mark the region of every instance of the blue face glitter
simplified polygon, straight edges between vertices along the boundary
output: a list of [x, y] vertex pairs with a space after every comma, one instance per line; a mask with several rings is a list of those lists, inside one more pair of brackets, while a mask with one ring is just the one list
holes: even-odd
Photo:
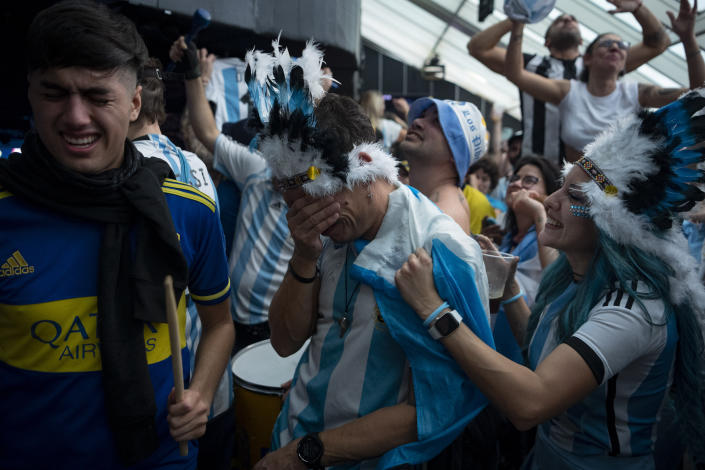
[[583, 206], [570, 204], [570, 211], [571, 215], [578, 217], [586, 218], [590, 218], [589, 210], [589, 206]]

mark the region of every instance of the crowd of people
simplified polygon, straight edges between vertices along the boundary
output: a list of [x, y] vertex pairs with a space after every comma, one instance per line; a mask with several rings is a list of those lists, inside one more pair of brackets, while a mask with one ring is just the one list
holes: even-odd
[[[0, 164], [0, 332], [0, 468], [211, 469], [252, 468], [259, 470], [344, 468], [378, 469], [676, 469], [705, 468], [705, 288], [702, 272], [705, 165], [705, 64], [694, 34], [697, 5], [681, 0], [678, 13], [668, 12], [671, 29], [683, 44], [690, 79], [689, 89], [662, 89], [621, 78], [670, 46], [666, 30], [641, 0], [609, 0], [620, 14], [631, 14], [642, 29], [643, 41], [631, 46], [615, 33], [602, 33], [580, 54], [582, 40], [577, 19], [568, 13], [555, 18], [545, 35], [549, 56], [522, 54], [523, 22], [508, 18], [471, 37], [468, 53], [515, 83], [522, 96], [522, 128], [502, 141], [502, 111], [494, 108], [487, 121], [473, 103], [422, 97], [410, 102], [394, 97], [387, 113], [381, 92], [367, 89], [358, 102], [331, 89], [337, 82], [313, 40], [295, 59], [278, 37], [269, 51], [251, 50], [242, 61], [250, 116], [227, 123], [206, 95], [216, 57], [179, 36], [168, 51], [176, 69], [169, 73], [149, 53], [133, 22], [103, 4], [88, 0], [68, 0], [51, 6], [35, 16], [27, 35], [28, 93], [34, 124], [19, 152]], [[283, 358], [301, 352], [272, 429], [271, 445], [258, 461], [249, 461], [237, 439], [231, 361], [249, 346], [264, 342]], [[163, 133], [166, 79], [184, 82], [183, 149]], [[170, 338], [164, 280], [171, 275], [181, 334]], [[485, 259], [503, 254], [506, 279], [496, 286]], [[183, 361], [182, 371], [171, 368], [174, 349]], [[183, 374], [186, 384], [182, 396], [173, 373]], [[507, 50], [497, 45], [509, 33]]]

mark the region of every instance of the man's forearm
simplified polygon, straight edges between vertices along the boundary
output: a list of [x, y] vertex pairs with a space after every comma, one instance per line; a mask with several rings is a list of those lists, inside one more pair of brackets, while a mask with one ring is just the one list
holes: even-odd
[[217, 127], [214, 117], [207, 100], [205, 94], [200, 78], [190, 80], [186, 80], [185, 85], [187, 104], [190, 121], [196, 136], [212, 154], [215, 150], [215, 142], [220, 132]]
[[475, 34], [468, 43], [467, 47], [469, 54], [497, 73], [503, 74], [506, 50], [498, 45], [503, 36], [511, 31], [512, 24], [510, 19], [506, 19], [495, 24], [486, 29]]
[[282, 356], [287, 356], [296, 352], [311, 335], [315, 326], [320, 286], [320, 280], [316, 275], [316, 262], [311, 260], [301, 260], [295, 254], [290, 263], [298, 276], [305, 278], [317, 277], [311, 282], [307, 283], [299, 281], [291, 272], [291, 268], [286, 274], [272, 300], [269, 311], [269, 321], [272, 347]]
[[380, 409], [335, 429], [326, 430], [319, 434], [325, 450], [322, 463], [326, 466], [344, 462], [357, 461], [377, 457], [398, 446], [417, 440], [416, 408], [412, 405], [404, 403], [397, 405]]
[[507, 50], [504, 73], [508, 80], [509, 80], [516, 84], [524, 68], [523, 57], [521, 49], [522, 47], [524, 23], [517, 22], [512, 24], [511, 36]]
[[212, 401], [215, 390], [222, 376], [230, 357], [235, 334], [230, 314], [230, 299], [215, 305], [201, 305], [197, 306], [202, 325], [202, 332], [196, 355], [194, 373], [189, 388], [198, 390], [203, 398], [210, 404]]

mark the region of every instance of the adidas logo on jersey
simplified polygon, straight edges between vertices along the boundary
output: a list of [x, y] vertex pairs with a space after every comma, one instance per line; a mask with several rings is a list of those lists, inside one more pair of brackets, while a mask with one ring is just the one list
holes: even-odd
[[0, 266], [0, 278], [5, 277], [16, 276], [33, 273], [35, 270], [34, 265], [30, 267], [18, 249], [7, 260], [7, 261]]

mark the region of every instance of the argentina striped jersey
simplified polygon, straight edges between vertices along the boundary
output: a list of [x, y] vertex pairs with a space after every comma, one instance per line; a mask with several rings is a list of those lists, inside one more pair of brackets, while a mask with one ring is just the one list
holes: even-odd
[[217, 194], [211, 178], [204, 162], [194, 153], [181, 149], [174, 144], [165, 135], [159, 134], [149, 134], [133, 140], [133, 143], [137, 149], [143, 156], [158, 158], [168, 163], [175, 175], [175, 179], [188, 184], [196, 188], [207, 195], [217, 203]]
[[[318, 306], [319, 310], [316, 330], [297, 368], [290, 392], [275, 425], [273, 436], [273, 447], [278, 448], [309, 432], [316, 432], [337, 427], [378, 409], [406, 401], [408, 397], [410, 372], [403, 350], [394, 340], [382, 318], [371, 288], [352, 279], [345, 269], [351, 269], [357, 253], [353, 244], [336, 244], [324, 238], [324, 248], [320, 259], [321, 283]], [[354, 464], [332, 467], [351, 469], [374, 469], [378, 458]], [[349, 328], [341, 328], [341, 321], [347, 306], [349, 313]]]
[[244, 74], [246, 66], [245, 62], [238, 58], [222, 58], [214, 61], [211, 76], [205, 91], [206, 98], [216, 104], [215, 119], [217, 128], [222, 129], [223, 124], [227, 122], [236, 122], [247, 117], [248, 106], [239, 99], [247, 93], [247, 86], [244, 80]]
[[[565, 343], [575, 349], [590, 367], [599, 386], [582, 400], [561, 414], [540, 425], [537, 436], [538, 448], [547, 460], [546, 465], [557, 465], [559, 461], [566, 468], [593, 468], [646, 469], [654, 467], [652, 452], [656, 434], [657, 418], [671, 383], [678, 337], [675, 317], [666, 318], [662, 299], [640, 299], [649, 314], [650, 320], [634, 298], [622, 290], [615, 288], [607, 293], [590, 312], [588, 319]], [[555, 338], [556, 320], [575, 293], [573, 285], [543, 312], [529, 348], [530, 365], [533, 369], [558, 346]], [[636, 291], [644, 290], [640, 284], [632, 284]]]
[[241, 190], [241, 200], [234, 238], [229, 256], [229, 263], [233, 297], [231, 306], [234, 321], [244, 324], [255, 324], [267, 321], [269, 305], [287, 270], [287, 264], [293, 253], [294, 244], [289, 232], [286, 217], [286, 204], [281, 194], [275, 190], [271, 180], [271, 173], [262, 157], [220, 133], [216, 141], [215, 155], [215, 168], [233, 180]]

